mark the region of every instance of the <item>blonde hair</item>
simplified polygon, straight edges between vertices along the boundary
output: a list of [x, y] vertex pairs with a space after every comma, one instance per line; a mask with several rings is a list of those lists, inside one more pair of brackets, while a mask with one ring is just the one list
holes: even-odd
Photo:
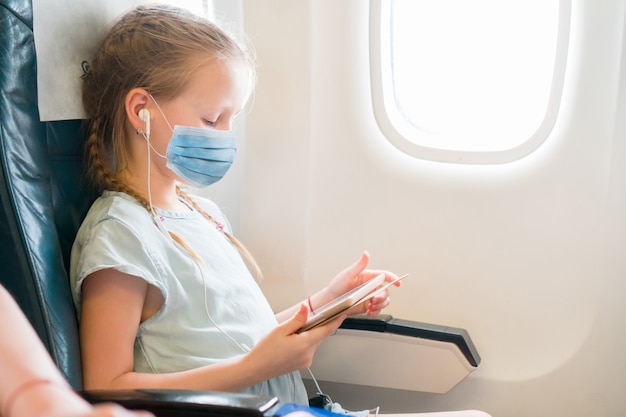
[[[182, 92], [196, 69], [211, 60], [218, 60], [244, 63], [249, 67], [252, 81], [254, 80], [254, 61], [247, 49], [215, 24], [184, 9], [171, 6], [150, 4], [136, 7], [124, 15], [112, 25], [92, 60], [83, 86], [82, 99], [88, 122], [85, 148], [89, 178], [99, 192], [106, 190], [123, 192], [133, 197], [151, 212], [150, 202], [124, 181], [122, 175], [128, 164], [128, 141], [126, 137], [126, 124], [127, 118], [124, 103], [126, 94], [134, 88], [140, 87], [162, 100], [172, 99]], [[245, 248], [232, 234], [224, 233], [240, 252], [256, 277], [261, 278], [260, 268]], [[219, 224], [187, 194], [178, 187], [178, 195], [191, 205], [210, 221]], [[169, 233], [196, 258], [195, 252], [178, 237]]]

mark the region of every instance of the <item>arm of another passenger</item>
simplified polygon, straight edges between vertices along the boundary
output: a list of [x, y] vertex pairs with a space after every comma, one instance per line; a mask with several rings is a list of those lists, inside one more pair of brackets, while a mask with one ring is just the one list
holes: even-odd
[[0, 412], [3, 417], [145, 417], [153, 415], [146, 412], [130, 412], [119, 406], [110, 404], [93, 407], [76, 394], [66, 382], [52, 361], [43, 345], [18, 306], [5, 289], [0, 286], [0, 315], [2, 322], [0, 329], [0, 397]]

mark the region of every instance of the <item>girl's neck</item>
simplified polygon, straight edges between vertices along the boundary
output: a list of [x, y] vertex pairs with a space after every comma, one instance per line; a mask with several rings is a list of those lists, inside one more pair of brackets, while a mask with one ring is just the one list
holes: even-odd
[[152, 198], [152, 205], [155, 209], [157, 208], [165, 211], [174, 212], [188, 212], [192, 209], [184, 202], [176, 195], [172, 196], [168, 194], [167, 196], [155, 196], [153, 193]]
[[147, 187], [147, 181], [137, 176], [130, 176], [126, 178], [127, 184], [137, 193], [155, 208], [171, 212], [189, 212], [190, 208], [187, 204], [181, 201], [177, 193], [177, 189], [176, 182], [171, 180], [164, 182], [162, 178], [155, 176], [151, 180], [151, 189], [149, 194]]

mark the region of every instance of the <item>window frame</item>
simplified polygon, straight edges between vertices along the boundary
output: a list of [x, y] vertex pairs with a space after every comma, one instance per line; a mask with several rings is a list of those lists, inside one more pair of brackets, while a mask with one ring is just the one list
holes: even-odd
[[418, 144], [419, 136], [426, 134], [407, 128], [408, 123], [399, 120], [402, 116], [396, 110], [393, 94], [385, 91], [393, 91], [393, 83], [390, 65], [384, 65], [391, 62], [391, 53], [388, 40], [382, 38], [384, 33], [390, 33], [389, 29], [391, 4], [391, 0], [370, 0], [370, 67], [372, 102], [375, 118], [381, 132], [390, 143], [403, 152], [418, 159], [442, 162], [466, 164], [501, 164], [515, 161], [527, 156], [539, 148], [547, 139], [555, 126], [560, 107], [564, 84], [570, 32], [571, 0], [559, 0], [559, 12], [554, 67], [552, 77], [552, 82], [545, 114], [539, 126], [531, 136], [517, 146], [508, 149], [491, 151], [477, 151], [453, 150], [426, 146]]

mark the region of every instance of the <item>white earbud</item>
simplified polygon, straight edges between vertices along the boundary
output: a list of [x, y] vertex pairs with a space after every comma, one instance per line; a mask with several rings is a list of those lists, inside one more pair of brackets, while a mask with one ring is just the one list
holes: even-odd
[[150, 113], [148, 109], [143, 108], [139, 111], [138, 115], [140, 119], [146, 123], [145, 133], [148, 137], [150, 134]]

